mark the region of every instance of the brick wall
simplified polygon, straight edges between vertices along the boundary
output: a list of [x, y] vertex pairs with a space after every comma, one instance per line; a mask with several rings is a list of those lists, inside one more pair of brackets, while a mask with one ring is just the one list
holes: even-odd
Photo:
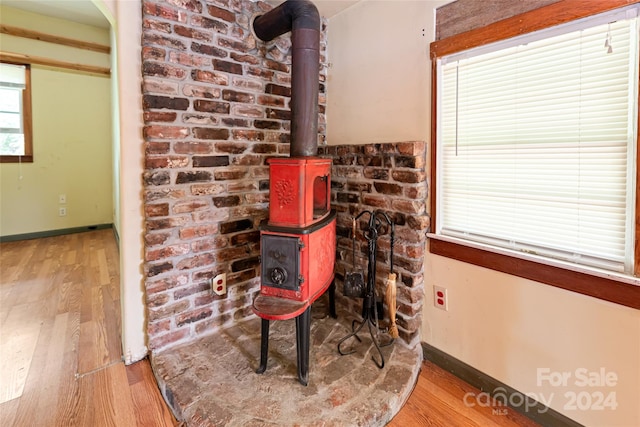
[[[259, 222], [268, 216], [268, 168], [264, 159], [289, 154], [290, 38], [288, 33], [267, 44], [255, 39], [249, 28], [252, 15], [271, 9], [267, 3], [244, 0], [143, 0], [142, 56], [145, 163], [144, 181], [146, 302], [148, 309], [149, 348], [155, 352], [192, 339], [253, 315], [250, 308], [253, 295], [259, 288]], [[228, 293], [220, 297], [210, 293], [208, 280], [220, 273], [227, 273]], [[324, 144], [325, 67], [321, 66], [320, 87], [319, 143]], [[324, 63], [324, 36], [321, 45], [321, 62]]]
[[[426, 211], [427, 195], [426, 150], [424, 141], [378, 144], [333, 146], [319, 147], [320, 154], [333, 158], [332, 181], [332, 206], [338, 211], [337, 228], [338, 237], [336, 275], [338, 301], [354, 313], [360, 313], [362, 300], [342, 297], [342, 289], [345, 272], [353, 270], [351, 236], [352, 218], [364, 210], [380, 210], [386, 213], [395, 224], [394, 266], [397, 274], [397, 322], [401, 338], [410, 344], [419, 344], [420, 338], [419, 333], [424, 295], [424, 254], [426, 242], [426, 233], [431, 223]], [[389, 267], [390, 240], [387, 234], [380, 238], [378, 245], [376, 283], [379, 299], [383, 299]], [[361, 271], [367, 272], [367, 242], [358, 230], [356, 245], [356, 264]], [[367, 217], [363, 217], [361, 226], [365, 226]]]

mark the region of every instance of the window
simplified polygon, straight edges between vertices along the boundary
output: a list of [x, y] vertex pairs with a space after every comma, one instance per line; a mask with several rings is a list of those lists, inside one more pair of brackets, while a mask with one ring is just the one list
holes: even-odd
[[[637, 192], [638, 9], [636, 5], [519, 36], [498, 40], [466, 50], [460, 49], [439, 55], [437, 46], [432, 46], [436, 75], [435, 158], [436, 181], [435, 214], [435, 239], [579, 272], [637, 282], [632, 276], [638, 273], [636, 216]], [[565, 287], [547, 276], [540, 278], [515, 271], [518, 275]], [[513, 273], [503, 260], [496, 269]], [[481, 266], [481, 254], [473, 256]]]
[[31, 107], [30, 84], [30, 65], [4, 63], [0, 63], [0, 161], [5, 162], [32, 162], [33, 158], [31, 134]]

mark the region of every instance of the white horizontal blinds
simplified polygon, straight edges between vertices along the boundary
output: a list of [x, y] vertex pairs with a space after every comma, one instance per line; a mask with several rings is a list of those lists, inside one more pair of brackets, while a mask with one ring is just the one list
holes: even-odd
[[635, 19], [626, 19], [465, 58], [446, 62], [440, 69], [440, 90], [439, 227], [441, 233], [624, 272], [626, 243], [632, 237], [631, 226], [633, 181], [628, 181], [633, 165], [635, 90], [637, 59], [637, 29]]
[[0, 86], [5, 87], [11, 87], [19, 89], [25, 89], [25, 65], [17, 65], [4, 63], [0, 63]]
[[23, 65], [17, 65], [4, 63], [0, 63], [0, 155], [25, 155], [23, 120], [23, 91], [26, 87], [26, 67]]

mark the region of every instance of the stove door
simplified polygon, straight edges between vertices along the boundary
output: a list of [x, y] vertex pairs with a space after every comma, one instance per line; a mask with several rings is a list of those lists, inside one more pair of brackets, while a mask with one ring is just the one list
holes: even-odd
[[289, 290], [298, 291], [300, 287], [299, 274], [301, 242], [299, 238], [295, 237], [282, 236], [269, 234], [262, 234], [261, 243], [261, 271], [262, 285]]

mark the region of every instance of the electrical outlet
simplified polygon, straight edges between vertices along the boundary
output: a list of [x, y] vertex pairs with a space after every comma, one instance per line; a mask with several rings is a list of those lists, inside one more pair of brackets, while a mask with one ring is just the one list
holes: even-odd
[[59, 210], [59, 216], [61, 216], [62, 217], [67, 215], [67, 209], [64, 207], [60, 207]]
[[445, 311], [448, 311], [448, 304], [447, 289], [443, 287], [438, 286], [434, 286], [434, 306]]
[[221, 273], [223, 274], [219, 274], [212, 279], [211, 280], [211, 288], [212, 292], [220, 296], [225, 294], [226, 292], [226, 273]]
[[59, 204], [66, 204], [66, 194], [60, 194], [59, 197]]

